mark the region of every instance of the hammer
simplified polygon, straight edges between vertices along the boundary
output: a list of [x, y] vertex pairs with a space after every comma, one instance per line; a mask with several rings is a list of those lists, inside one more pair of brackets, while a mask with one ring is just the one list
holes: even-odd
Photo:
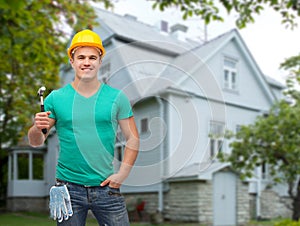
[[[40, 98], [40, 104], [41, 112], [45, 112], [44, 105], [43, 95], [46, 90], [47, 89], [43, 86], [41, 87], [40, 87], [38, 91], [38, 95]], [[47, 129], [45, 127], [43, 130], [42, 128], [42, 133], [45, 134], [47, 133]]]

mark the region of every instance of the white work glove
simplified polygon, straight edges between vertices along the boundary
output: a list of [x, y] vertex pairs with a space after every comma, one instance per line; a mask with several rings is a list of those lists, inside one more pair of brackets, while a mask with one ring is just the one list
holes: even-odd
[[73, 212], [71, 204], [70, 196], [67, 188], [66, 185], [60, 185], [58, 186], [52, 186], [50, 190], [50, 201], [49, 205], [50, 211], [50, 215], [54, 220], [58, 219], [58, 222], [63, 222], [61, 221], [66, 220], [73, 215]]

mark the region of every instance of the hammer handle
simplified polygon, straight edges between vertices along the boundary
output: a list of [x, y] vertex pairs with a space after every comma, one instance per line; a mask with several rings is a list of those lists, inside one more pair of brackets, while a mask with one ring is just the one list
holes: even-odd
[[[42, 133], [45, 134], [47, 134], [47, 130], [45, 127], [43, 130], [42, 128]], [[45, 112], [44, 106], [42, 103], [41, 108], [41, 112]]]

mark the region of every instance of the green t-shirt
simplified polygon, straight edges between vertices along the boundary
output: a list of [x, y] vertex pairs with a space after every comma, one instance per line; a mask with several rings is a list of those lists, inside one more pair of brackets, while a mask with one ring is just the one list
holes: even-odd
[[46, 98], [44, 103], [46, 111], [52, 111], [49, 117], [56, 120], [55, 124], [60, 144], [60, 148], [58, 162], [56, 169], [56, 177], [61, 180], [89, 186], [97, 186], [109, 176], [113, 173], [114, 148], [118, 124], [118, 120], [128, 118], [133, 115], [130, 103], [128, 99], [122, 91], [113, 88], [103, 83], [97, 93], [88, 98], [84, 97], [76, 92], [72, 86], [69, 84], [62, 88], [51, 92]]

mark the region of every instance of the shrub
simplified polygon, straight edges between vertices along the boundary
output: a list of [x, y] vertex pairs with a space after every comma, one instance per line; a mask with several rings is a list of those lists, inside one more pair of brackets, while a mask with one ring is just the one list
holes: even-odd
[[289, 219], [288, 220], [284, 220], [277, 223], [276, 222], [274, 226], [300, 226], [300, 221], [293, 221]]

